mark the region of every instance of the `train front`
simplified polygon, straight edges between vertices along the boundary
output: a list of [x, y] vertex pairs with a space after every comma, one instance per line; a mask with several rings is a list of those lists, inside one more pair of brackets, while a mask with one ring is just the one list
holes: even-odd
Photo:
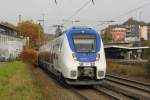
[[90, 28], [73, 28], [66, 33], [66, 34], [68, 42], [68, 51], [66, 48], [65, 52], [68, 53], [68, 56], [64, 57], [68, 59], [66, 62], [66, 67], [68, 67], [64, 69], [66, 79], [65, 79], [68, 84], [75, 85], [91, 85], [100, 84], [105, 77], [106, 67], [106, 63], [104, 51], [103, 44], [100, 36], [99, 33], [94, 30]]

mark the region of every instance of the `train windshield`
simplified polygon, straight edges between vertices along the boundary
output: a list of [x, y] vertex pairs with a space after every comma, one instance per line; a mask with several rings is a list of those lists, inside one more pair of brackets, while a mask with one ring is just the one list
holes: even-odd
[[81, 34], [83, 35], [77, 35], [73, 36], [74, 44], [76, 51], [77, 52], [82, 53], [86, 52], [84, 53], [92, 53], [96, 52], [96, 37], [93, 35], [85, 35]]

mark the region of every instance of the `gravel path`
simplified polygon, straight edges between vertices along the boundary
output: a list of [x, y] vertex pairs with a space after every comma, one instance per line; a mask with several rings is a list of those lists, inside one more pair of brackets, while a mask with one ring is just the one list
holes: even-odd
[[52, 79], [42, 71], [38, 68], [32, 68], [32, 70], [33, 72], [40, 81], [42, 89], [42, 90], [46, 98], [46, 100], [82, 100], [77, 96], [75, 95], [77, 94], [72, 93], [67, 89], [62, 87], [55, 83], [53, 79]]

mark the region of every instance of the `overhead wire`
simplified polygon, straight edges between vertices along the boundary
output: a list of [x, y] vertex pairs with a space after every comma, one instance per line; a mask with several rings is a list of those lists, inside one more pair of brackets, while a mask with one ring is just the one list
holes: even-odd
[[[91, 0], [89, 0], [83, 4], [80, 8], [75, 11], [75, 13], [74, 13], [69, 17], [68, 18], [68, 19], [72, 19], [74, 17], [83, 9], [89, 4], [91, 3]], [[92, 0], [93, 6], [95, 4], [94, 1], [95, 0]], [[62, 25], [66, 24], [66, 23], [65, 21]]]
[[[94, 6], [95, 4], [94, 0], [89, 0], [83, 4], [80, 8], [75, 11], [75, 13], [73, 13], [69, 18], [68, 16], [68, 20], [73, 18], [74, 17], [83, 9], [90, 3], [92, 2]], [[66, 24], [66, 22], [63, 23], [59, 25], [61, 26], [65, 26], [63, 25]], [[55, 4], [57, 5], [58, 4], [57, 0], [55, 0]]]
[[136, 8], [130, 10], [116, 17], [112, 18], [112, 20], [113, 20], [117, 19], [121, 17], [129, 14], [139, 10], [140, 9], [145, 8], [145, 7], [150, 5], [150, 1], [149, 3], [147, 3]]
[[[149, 3], [144, 4], [136, 8], [130, 10], [122, 14], [120, 14], [120, 15], [113, 18], [110, 20], [115, 20], [122, 17], [134, 12], [139, 10], [140, 9], [145, 8], [145, 7], [150, 5], [150, 1]], [[106, 24], [110, 24], [108, 23], [102, 23], [104, 24], [95, 25], [98, 26], [105, 25]]]
[[55, 4], [57, 5], [57, 0], [55, 0]]

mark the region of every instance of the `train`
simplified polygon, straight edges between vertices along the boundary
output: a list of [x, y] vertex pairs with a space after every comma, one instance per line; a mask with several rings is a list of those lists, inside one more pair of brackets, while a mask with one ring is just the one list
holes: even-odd
[[106, 61], [104, 49], [103, 42], [99, 33], [93, 29], [92, 28], [84, 27], [73, 27], [69, 29], [68, 29], [65, 33], [49, 42], [39, 48], [38, 59], [38, 65], [49, 72], [50, 72], [55, 75], [60, 79], [64, 80], [67, 84], [72, 85], [94, 85], [101, 84], [105, 77], [106, 71]]

